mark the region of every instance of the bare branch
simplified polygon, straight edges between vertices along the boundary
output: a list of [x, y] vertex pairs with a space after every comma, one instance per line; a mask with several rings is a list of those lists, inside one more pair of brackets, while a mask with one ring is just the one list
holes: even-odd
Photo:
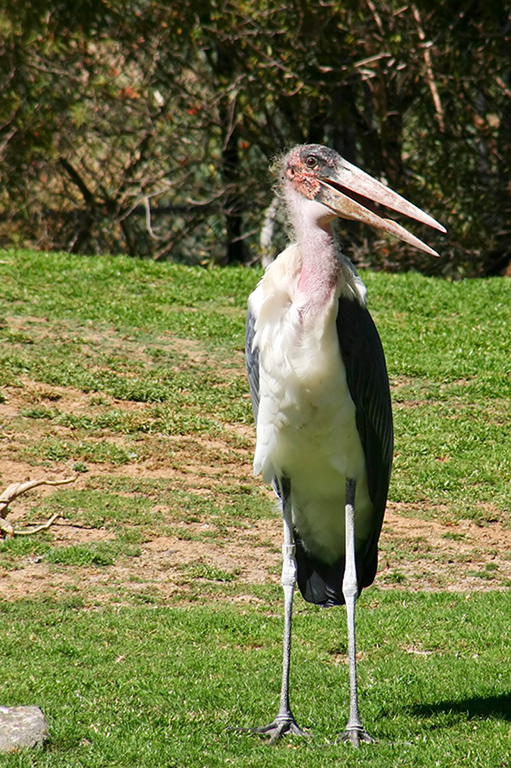
[[272, 262], [276, 255], [272, 253], [273, 247], [273, 237], [275, 225], [275, 221], [280, 203], [279, 197], [275, 194], [271, 203], [264, 213], [263, 222], [261, 229], [260, 236], [261, 264], [265, 269]]
[[47, 529], [54, 523], [59, 516], [56, 512], [48, 521], [44, 523], [29, 529], [22, 530], [18, 530], [14, 529], [13, 533], [15, 536], [26, 535], [31, 535]]
[[423, 53], [425, 65], [426, 77], [433, 101], [435, 107], [436, 115], [440, 131], [444, 134], [445, 128], [444, 113], [437, 87], [434, 78], [432, 62], [430, 51], [432, 43], [425, 43], [425, 37], [419, 12], [416, 6], [412, 4], [411, 8], [416, 22], [419, 38], [423, 44]]
[[371, 0], [366, 0], [366, 3], [370, 10], [372, 14], [379, 31], [382, 36], [384, 36], [384, 30], [381, 18], [375, 6]]
[[43, 485], [58, 486], [74, 482], [77, 478], [76, 477], [65, 478], [61, 480], [47, 480], [43, 479], [37, 480], [33, 480], [22, 483], [14, 483], [8, 486], [4, 492], [0, 495], [0, 530], [6, 537], [10, 537], [18, 535], [29, 535], [48, 528], [57, 519], [58, 514], [52, 516], [49, 521], [29, 530], [22, 531], [14, 529], [11, 523], [5, 519], [8, 512], [9, 505], [17, 498], [31, 489]]
[[91, 208], [95, 208], [95, 203], [94, 196], [76, 170], [65, 158], [62, 157], [58, 159], [60, 164], [68, 174], [70, 178], [80, 190], [85, 201]]
[[496, 75], [495, 76], [495, 81], [503, 91], [509, 99], [510, 97], [511, 99], [511, 90], [504, 82], [500, 76]]

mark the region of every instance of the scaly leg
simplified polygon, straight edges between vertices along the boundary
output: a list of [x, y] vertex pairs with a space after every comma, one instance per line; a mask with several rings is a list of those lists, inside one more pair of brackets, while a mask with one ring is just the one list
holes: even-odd
[[342, 589], [346, 604], [347, 616], [350, 684], [350, 712], [348, 722], [345, 730], [337, 740], [345, 742], [350, 741], [355, 747], [359, 747], [361, 742], [371, 743], [375, 740], [365, 731], [359, 715], [357, 681], [355, 619], [355, 608], [358, 590], [355, 549], [355, 503], [356, 481], [348, 478], [346, 482], [346, 505], [345, 509], [346, 563]]
[[297, 575], [297, 569], [295, 557], [295, 547], [292, 523], [290, 486], [289, 479], [284, 477], [280, 482], [280, 495], [282, 503], [284, 536], [283, 551], [283, 564], [281, 581], [284, 592], [284, 626], [283, 651], [282, 680], [279, 711], [273, 722], [266, 726], [238, 730], [248, 730], [252, 733], [267, 736], [270, 744], [274, 743], [283, 735], [288, 732], [295, 735], [308, 736], [297, 724], [290, 708], [289, 695], [289, 685], [290, 669], [292, 616], [293, 598]]

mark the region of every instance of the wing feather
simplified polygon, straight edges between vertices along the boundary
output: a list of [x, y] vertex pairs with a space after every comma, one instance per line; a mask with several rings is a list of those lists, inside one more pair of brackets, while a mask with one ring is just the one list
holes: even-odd
[[259, 349], [255, 343], [255, 338], [256, 332], [255, 328], [256, 318], [249, 306], [247, 313], [246, 322], [245, 353], [246, 365], [253, 412], [256, 425], [257, 421], [259, 406]]
[[365, 457], [369, 492], [378, 523], [368, 544], [364, 566], [364, 573], [360, 574], [361, 586], [367, 586], [374, 579], [377, 563], [377, 546], [384, 515], [390, 479], [393, 449], [393, 424], [388, 374], [382, 344], [375, 325], [367, 309], [358, 302], [347, 297], [340, 297], [337, 319], [337, 329], [342, 358], [345, 366], [349, 390], [356, 408], [356, 421]]

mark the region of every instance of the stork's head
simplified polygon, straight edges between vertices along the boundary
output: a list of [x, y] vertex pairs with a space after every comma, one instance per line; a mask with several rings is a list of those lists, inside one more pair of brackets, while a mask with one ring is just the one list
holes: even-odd
[[360, 221], [376, 228], [382, 229], [415, 247], [428, 253], [438, 256], [436, 252], [400, 225], [380, 213], [374, 204], [389, 208], [443, 232], [445, 228], [430, 216], [377, 180], [345, 160], [335, 151], [321, 145], [310, 144], [297, 146], [284, 156], [281, 162], [281, 171], [284, 188], [290, 191], [295, 199], [300, 198], [316, 204], [314, 208], [316, 219], [326, 221], [335, 217]]

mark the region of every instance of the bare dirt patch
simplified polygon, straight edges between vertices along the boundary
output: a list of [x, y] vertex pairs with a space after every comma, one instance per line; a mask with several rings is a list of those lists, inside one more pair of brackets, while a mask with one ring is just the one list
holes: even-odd
[[[122, 602], [136, 598], [147, 599], [187, 598], [191, 587], [202, 581], [208, 584], [208, 574], [213, 573], [213, 582], [232, 581], [239, 585], [279, 583], [281, 523], [276, 510], [275, 519], [249, 521], [223, 529], [221, 535], [213, 531], [214, 523], [203, 520], [195, 522], [180, 521], [177, 535], [153, 536], [141, 544], [139, 557], [123, 558], [108, 567], [55, 566], [41, 558], [28, 556], [21, 558], [15, 569], [0, 569], [0, 598], [9, 600], [44, 595], [58, 597], [80, 594], [86, 601]], [[467, 520], [455, 525], [421, 519], [401, 505], [391, 504], [388, 508], [381, 539], [380, 564], [376, 585], [382, 588], [422, 590], [477, 591], [506, 587], [511, 583], [511, 532], [496, 522], [482, 528]], [[109, 541], [116, 537], [108, 529], [90, 528], [61, 519], [51, 528], [55, 546]], [[56, 490], [41, 488], [16, 502], [11, 519], [21, 521], [37, 499]], [[40, 473], [28, 466], [2, 460], [0, 470], [3, 478], [26, 479]], [[133, 476], [156, 476], [154, 470], [144, 473], [143, 467], [134, 466], [115, 470]], [[156, 474], [174, 483], [176, 477], [160, 468]], [[85, 480], [79, 476], [76, 487], [84, 486]], [[206, 466], [202, 475], [208, 477], [212, 469]], [[231, 476], [229, 482], [237, 483], [236, 477]], [[247, 593], [246, 599], [257, 599]]]
[[455, 524], [447, 524], [433, 520], [425, 520], [410, 513], [406, 505], [389, 503], [387, 510], [381, 540], [380, 564], [377, 582], [380, 586], [400, 586], [407, 589], [422, 590], [479, 591], [511, 586], [511, 531], [498, 522], [491, 523], [482, 527], [469, 520], [462, 520]]
[[[108, 566], [55, 565], [38, 555], [19, 556], [7, 567], [0, 567], [0, 600], [42, 595], [80, 595], [86, 601], [122, 602], [128, 599], [186, 599], [197, 584], [215, 584], [220, 595], [224, 581], [229, 599], [258, 599], [250, 594], [250, 586], [279, 582], [280, 574], [281, 524], [276, 506], [274, 518], [255, 519], [227, 516], [221, 523], [201, 513], [188, 521], [185, 508], [177, 525], [163, 499], [155, 508], [162, 515], [169, 514], [169, 534], [147, 529], [137, 556], [121, 556]], [[89, 473], [77, 474], [73, 460], [47, 460], [29, 452], [42, 440], [51, 437], [72, 441], [79, 430], [56, 423], [50, 418], [23, 416], [29, 407], [58, 408], [59, 413], [77, 415], [111, 409], [137, 414], [148, 408], [146, 403], [116, 400], [105, 393], [86, 393], [79, 389], [38, 382], [23, 376], [14, 384], [5, 388], [0, 406], [0, 485], [37, 478], [58, 479], [76, 474], [75, 489], [83, 491], [90, 487], [90, 476], [114, 480], [161, 481], [168, 495], [190, 492], [222, 504], [231, 489], [242, 486], [261, 494], [261, 481], [252, 477], [253, 427], [242, 424], [223, 424], [223, 432], [217, 437], [207, 434], [159, 435], [147, 434], [137, 441], [138, 458], [123, 464], [93, 461]], [[511, 531], [497, 521], [481, 527], [472, 522], [446, 523], [446, 513], [435, 518], [432, 509], [389, 503], [380, 543], [380, 565], [376, 583], [381, 588], [478, 591], [510, 587], [511, 575]], [[113, 542], [118, 535], [112, 526], [95, 527], [61, 517], [51, 529], [52, 547]], [[118, 347], [141, 360], [146, 358], [148, 348], [108, 331], [80, 329], [83, 344]], [[177, 367], [207, 359], [201, 344], [169, 338], [163, 340], [175, 357]], [[42, 487], [15, 501], [8, 519], [21, 525], [38, 503], [57, 490]], [[121, 447], [132, 446], [136, 438], [106, 429], [102, 433], [85, 435], [88, 442], [107, 441]], [[51, 332], [42, 319], [12, 319], [12, 329], [43, 335]], [[241, 360], [229, 360], [229, 371], [243, 376]], [[269, 500], [274, 498], [270, 489], [266, 490]], [[232, 597], [234, 583], [237, 597]]]

